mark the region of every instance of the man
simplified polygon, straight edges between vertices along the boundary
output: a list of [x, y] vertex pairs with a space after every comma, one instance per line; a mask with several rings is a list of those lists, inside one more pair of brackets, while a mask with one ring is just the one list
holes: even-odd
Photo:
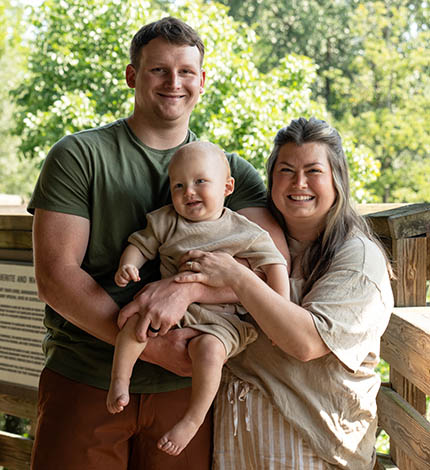
[[[197, 333], [191, 329], [175, 330], [157, 337], [162, 315], [178, 321], [192, 301], [223, 302], [232, 299], [229, 291], [220, 292], [198, 285], [178, 285], [170, 279], [159, 280], [157, 263], [146, 263], [140, 274], [141, 282], [123, 289], [115, 287], [113, 276], [128, 235], [145, 225], [145, 214], [170, 202], [167, 166], [171, 156], [178, 147], [197, 138], [188, 128], [191, 113], [204, 87], [205, 73], [202, 69], [204, 47], [200, 38], [192, 28], [175, 18], [166, 18], [142, 27], [133, 38], [130, 50], [131, 63], [126, 67], [126, 82], [135, 92], [135, 103], [132, 115], [106, 126], [63, 137], [49, 152], [29, 206], [34, 215], [34, 257], [39, 296], [47, 304], [45, 321], [48, 331], [44, 344], [46, 366], [41, 376], [39, 390], [39, 417], [32, 459], [32, 470], [61, 470], [190, 469], [202, 470], [210, 468], [211, 421], [210, 416], [184, 452], [176, 458], [156, 449], [157, 438], [182, 417], [190, 396], [190, 379], [181, 376], [190, 375], [190, 363], [186, 350], [186, 342]], [[111, 416], [105, 406], [119, 310], [126, 305], [121, 314], [122, 320], [138, 312], [142, 317], [135, 330], [138, 340], [148, 336], [155, 338], [135, 367], [130, 388], [132, 394], [127, 409], [119, 415]], [[253, 167], [236, 156], [228, 156], [237, 188], [226, 205], [263, 224], [273, 224], [265, 211], [265, 188]], [[145, 316], [150, 316], [151, 323], [147, 332], [142, 330]]]

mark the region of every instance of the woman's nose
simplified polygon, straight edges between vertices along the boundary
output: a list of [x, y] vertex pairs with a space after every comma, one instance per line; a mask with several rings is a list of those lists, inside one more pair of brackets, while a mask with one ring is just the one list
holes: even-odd
[[302, 172], [298, 171], [297, 173], [296, 171], [295, 177], [293, 182], [294, 186], [301, 188], [306, 187], [307, 185], [307, 180], [306, 175]]

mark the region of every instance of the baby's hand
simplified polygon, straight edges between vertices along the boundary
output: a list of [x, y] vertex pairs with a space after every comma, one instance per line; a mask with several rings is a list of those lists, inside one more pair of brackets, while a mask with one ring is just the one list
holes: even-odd
[[120, 287], [124, 287], [131, 281], [137, 282], [140, 281], [139, 271], [136, 266], [130, 264], [126, 264], [119, 267], [116, 273], [114, 278], [116, 284]]

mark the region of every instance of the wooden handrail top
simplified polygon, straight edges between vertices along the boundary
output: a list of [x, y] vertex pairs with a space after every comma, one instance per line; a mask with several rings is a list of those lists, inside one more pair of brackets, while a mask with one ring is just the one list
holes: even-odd
[[395, 307], [393, 310], [393, 314], [425, 333], [429, 335], [429, 341], [430, 339], [430, 306], [420, 306], [418, 307]]

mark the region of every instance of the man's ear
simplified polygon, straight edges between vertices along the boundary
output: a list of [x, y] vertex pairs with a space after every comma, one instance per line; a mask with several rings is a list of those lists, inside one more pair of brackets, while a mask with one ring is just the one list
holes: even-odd
[[206, 73], [205, 70], [202, 69], [201, 71], [200, 84], [200, 94], [203, 94], [204, 90], [204, 86], [206, 77]]
[[129, 88], [135, 88], [136, 84], [135, 82], [136, 80], [136, 71], [135, 67], [131, 64], [128, 64], [126, 68], [125, 76], [126, 78], [126, 82]]
[[225, 197], [233, 193], [235, 181], [233, 177], [228, 177], [225, 184]]

